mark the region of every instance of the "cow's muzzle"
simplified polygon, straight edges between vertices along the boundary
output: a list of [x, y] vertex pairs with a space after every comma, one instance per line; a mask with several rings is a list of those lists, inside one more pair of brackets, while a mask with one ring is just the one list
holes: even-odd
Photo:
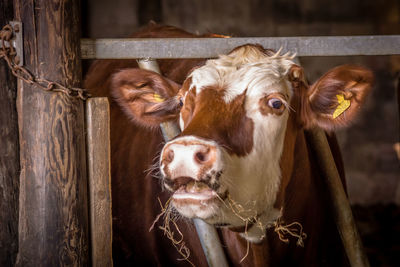
[[222, 153], [218, 145], [214, 142], [191, 136], [182, 136], [166, 144], [161, 154], [160, 161], [160, 167], [163, 178], [164, 187], [172, 193], [172, 204], [182, 215], [189, 218], [193, 217], [206, 218], [213, 216], [223, 202], [227, 189], [221, 185], [220, 178], [223, 176]]
[[174, 140], [166, 144], [161, 154], [160, 165], [162, 173], [165, 178], [165, 184], [172, 190], [176, 190], [183, 185], [188, 184], [192, 180], [206, 184], [212, 188], [215, 187], [216, 180], [220, 178], [222, 169], [221, 162], [221, 153], [217, 145], [213, 142], [190, 136], [185, 136]]

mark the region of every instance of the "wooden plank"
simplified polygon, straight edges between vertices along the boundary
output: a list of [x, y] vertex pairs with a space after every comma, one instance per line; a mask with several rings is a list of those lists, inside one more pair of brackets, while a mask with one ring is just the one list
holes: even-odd
[[[19, 149], [17, 112], [16, 107], [17, 84], [15, 79], [4, 60], [0, 60], [0, 155], [0, 266], [14, 266], [18, 249], [18, 202], [19, 180]], [[4, 0], [0, 2], [0, 28], [13, 19], [13, 4], [12, 0]]]
[[111, 202], [111, 177], [110, 154], [110, 120], [108, 99], [104, 97], [102, 98], [94, 98], [88, 99], [86, 109], [87, 134], [89, 186], [90, 210], [91, 257], [93, 267], [107, 267], [112, 266], [112, 225]]
[[[20, 179], [19, 234], [19, 248], [16, 266], [89, 266], [88, 230], [88, 201], [86, 161], [84, 107], [84, 102], [61, 93], [47, 92], [28, 84], [19, 82], [17, 103], [19, 126], [21, 170]], [[58, 82], [69, 87], [81, 87], [81, 70], [79, 48], [80, 16], [78, 0], [14, 0], [15, 18], [24, 24], [24, 47], [25, 65], [35, 76]]]

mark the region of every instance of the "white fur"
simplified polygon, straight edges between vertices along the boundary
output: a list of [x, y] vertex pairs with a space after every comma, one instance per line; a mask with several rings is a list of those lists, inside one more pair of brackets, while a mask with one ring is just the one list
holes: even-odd
[[185, 125], [184, 126], [184, 121], [182, 117], [182, 115], [180, 112], [179, 119], [179, 124], [181, 131], [184, 129]]
[[286, 55], [280, 56], [278, 53], [271, 57], [266, 56], [256, 48], [252, 47], [244, 47], [228, 55], [222, 55], [219, 59], [208, 60], [204, 66], [194, 70], [190, 76], [192, 79], [191, 89], [195, 86], [197, 96], [206, 86], [217, 86], [228, 90], [224, 101], [229, 102], [239, 95], [243, 93], [245, 89], [258, 88], [257, 84], [262, 84], [265, 86], [278, 82], [284, 79], [293, 63], [293, 56]]

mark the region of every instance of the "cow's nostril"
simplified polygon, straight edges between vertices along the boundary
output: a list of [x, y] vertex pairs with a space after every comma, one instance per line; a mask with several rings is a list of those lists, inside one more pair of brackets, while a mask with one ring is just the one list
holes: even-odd
[[168, 162], [172, 162], [174, 158], [174, 151], [171, 149], [167, 151], [166, 154], [165, 160]]

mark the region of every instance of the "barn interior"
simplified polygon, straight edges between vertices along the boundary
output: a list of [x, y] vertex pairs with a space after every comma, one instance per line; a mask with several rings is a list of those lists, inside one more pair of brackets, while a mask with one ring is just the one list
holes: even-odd
[[[181, 28], [194, 33], [205, 33], [209, 32], [238, 37], [337, 36], [378, 35], [400, 35], [400, 0], [379, 1], [371, 0], [223, 0], [99, 0], [83, 0], [81, 4], [81, 28], [82, 38], [124, 38], [152, 21]], [[303, 57], [299, 58], [309, 81], [314, 81], [334, 66], [349, 63], [359, 64], [371, 69], [375, 76], [375, 83], [361, 114], [352, 126], [336, 132], [341, 149], [346, 173], [348, 195], [362, 240], [371, 266], [400, 266], [400, 101], [400, 55], [389, 55], [387, 56], [355, 56]], [[18, 207], [10, 208], [6, 198], [5, 175], [0, 177], [0, 257], [0, 266], [14, 266], [15, 256], [18, 249], [17, 238], [13, 236], [10, 243], [2, 233], [18, 233], [18, 225], [10, 223], [18, 220]], [[9, 161], [12, 157], [7, 147], [0, 147], [0, 168], [1, 173], [20, 175], [19, 169], [11, 169]], [[13, 8], [10, 1], [0, 1], [0, 11], [7, 10], [7, 14], [0, 14], [0, 27], [13, 18]], [[0, 119], [1, 123], [10, 117], [16, 120], [15, 115], [3, 111]], [[92, 60], [82, 60], [84, 73], [91, 64]], [[5, 107], [7, 96], [0, 95], [0, 106]], [[8, 83], [16, 88], [14, 81], [0, 81], [0, 87]], [[6, 67], [0, 62], [0, 75], [4, 72]], [[11, 186], [18, 192], [17, 178]], [[9, 133], [1, 128], [0, 134], [2, 138]], [[18, 196], [13, 195], [11, 201], [18, 204]], [[4, 215], [6, 209], [12, 210], [12, 216]], [[16, 98], [15, 91], [11, 97]], [[20, 156], [16, 152], [15, 159]]]
[[[162, 0], [89, 0], [82, 3], [82, 31], [83, 37], [98, 38], [116, 38], [125, 37], [151, 21], [179, 27], [191, 32], [200, 33], [210, 32], [237, 37], [256, 36], [264, 37], [273, 36], [324, 36], [383, 35], [400, 34], [400, 1], [392, 0], [383, 2], [370, 0], [337, 1], [329, 0], [322, 1], [316, 0], [297, 1], [293, 0], [272, 0], [268, 1], [256, 0], [241, 1], [237, 0], [196, 1]], [[400, 56], [387, 56], [319, 57], [304, 57], [299, 59], [310, 81], [314, 81], [329, 69], [340, 64], [351, 63], [360, 64], [372, 69], [376, 77], [374, 88], [358, 120], [351, 127], [336, 132], [342, 150], [346, 174], [348, 195], [371, 266], [400, 266], [400, 170], [399, 159], [394, 147], [399, 141], [399, 100]]]
[[[163, 24], [176, 26], [194, 33], [204, 33], [209, 32], [238, 37], [333, 36], [376, 35], [400, 34], [400, 1], [390, 0], [385, 2], [370, 0], [323, 0], [306, 0], [302, 1], [290, 0], [249, 0], [245, 1], [237, 0], [189, 1], [171, 0], [89, 0], [82, 2], [82, 36], [89, 38], [117, 38], [126, 37], [136, 30], [152, 21]], [[299, 59], [310, 81], [314, 81], [329, 69], [340, 64], [353, 63], [362, 65], [372, 69], [375, 75], [375, 84], [371, 94], [357, 121], [349, 128], [338, 131], [337, 135], [342, 151], [346, 174], [348, 195], [353, 211], [371, 266], [400, 266], [400, 161], [394, 147], [399, 141], [399, 103], [400, 56], [390, 56], [314, 57], [303, 57]]]

